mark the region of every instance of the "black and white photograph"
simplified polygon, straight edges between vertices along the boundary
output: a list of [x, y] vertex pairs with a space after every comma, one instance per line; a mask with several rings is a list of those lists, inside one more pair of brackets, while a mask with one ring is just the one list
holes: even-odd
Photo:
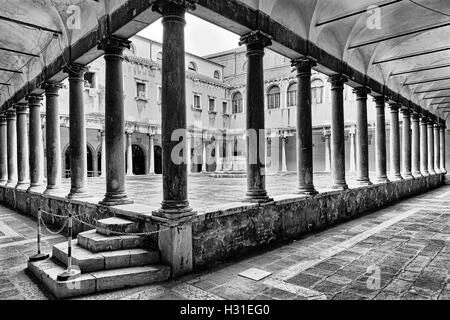
[[0, 0], [0, 306], [10, 300], [68, 303], [145, 300], [144, 309], [165, 307], [166, 319], [281, 319], [284, 301], [296, 310], [305, 304], [349, 300], [450, 300], [450, 180], [446, 159], [450, 158], [450, 138], [450, 0]]

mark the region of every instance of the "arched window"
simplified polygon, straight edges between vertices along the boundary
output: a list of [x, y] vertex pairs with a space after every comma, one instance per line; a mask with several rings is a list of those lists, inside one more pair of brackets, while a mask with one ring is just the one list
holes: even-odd
[[323, 102], [323, 92], [324, 84], [322, 80], [318, 79], [316, 79], [311, 83], [312, 97], [312, 102], [318, 104], [322, 104]]
[[247, 61], [245, 61], [242, 67], [242, 72], [245, 73], [247, 72]]
[[197, 67], [195, 63], [191, 61], [190, 63], [189, 61], [188, 68], [188, 69], [193, 71], [197, 71]]
[[275, 85], [270, 88], [268, 92], [268, 109], [273, 109], [280, 108], [280, 89], [279, 87]]
[[219, 79], [220, 79], [220, 71], [216, 70], [214, 73], [214, 78]]
[[243, 100], [242, 95], [240, 92], [236, 92], [233, 96], [232, 101], [232, 113], [234, 114], [243, 112]]
[[287, 93], [287, 106], [289, 107], [296, 106], [297, 104], [297, 83], [291, 83], [288, 88]]

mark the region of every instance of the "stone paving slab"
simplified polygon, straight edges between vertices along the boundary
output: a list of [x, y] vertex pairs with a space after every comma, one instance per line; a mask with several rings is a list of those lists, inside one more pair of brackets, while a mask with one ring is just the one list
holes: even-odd
[[[282, 299], [325, 299], [340, 300], [344, 299], [359, 300], [371, 299], [380, 300], [424, 300], [429, 299], [450, 300], [450, 185], [416, 197], [400, 202], [392, 206], [335, 226], [327, 230], [309, 235], [295, 241], [250, 254], [244, 259], [226, 263], [207, 271], [195, 273], [174, 281], [82, 297], [77, 299], [255, 299], [259, 300]], [[28, 256], [35, 253], [36, 221], [0, 206], [0, 221], [20, 236], [16, 238], [10, 237], [0, 244], [0, 299], [53, 299], [25, 270]], [[238, 274], [253, 267], [273, 273], [268, 277], [259, 281], [243, 278]], [[50, 252], [53, 243], [63, 242], [64, 238], [51, 235], [45, 231], [43, 237], [43, 252]], [[6, 231], [0, 226], [0, 233]]]

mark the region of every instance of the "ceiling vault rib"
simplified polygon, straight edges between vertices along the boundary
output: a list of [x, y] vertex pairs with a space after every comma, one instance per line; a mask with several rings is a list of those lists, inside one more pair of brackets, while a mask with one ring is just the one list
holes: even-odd
[[[441, 105], [450, 104], [450, 102], [448, 101], [444, 102], [431, 103], [430, 106], [437, 105]], [[438, 107], [437, 109], [442, 109]]]
[[436, 29], [445, 27], [450, 26], [450, 22], [445, 22], [447, 23], [443, 23], [426, 27], [410, 31], [403, 32], [395, 35], [387, 36], [374, 39], [355, 44], [348, 47], [349, 50], [358, 48], [382, 42], [387, 41], [406, 36], [424, 32]]
[[[357, 11], [347, 13], [341, 16], [337, 16], [332, 18], [325, 19], [316, 23], [316, 27], [331, 23], [348, 18], [365, 13], [369, 10], [365, 8]], [[382, 3], [375, 5], [379, 8], [380, 8], [395, 4], [404, 0], [395, 0], [386, 3]]]
[[392, 73], [389, 76], [391, 77], [398, 76], [411, 73], [415, 73], [427, 71], [432, 70], [440, 69], [450, 67], [450, 64], [441, 64], [443, 65], [432, 66], [420, 68], [412, 69], [398, 72]]
[[423, 80], [410, 82], [404, 83], [403, 87], [404, 86], [415, 85], [420, 84], [434, 82], [441, 81], [450, 80], [450, 77], [442, 77], [444, 78], [439, 78]]
[[0, 71], [15, 73], [19, 73], [22, 74], [23, 72], [19, 70], [14, 70], [5, 68], [1, 68], [0, 66]]
[[431, 49], [413, 53], [402, 55], [395, 57], [385, 59], [373, 62], [372, 64], [374, 65], [379, 64], [386, 63], [399, 60], [411, 58], [420, 56], [425, 55], [442, 52], [442, 51], [446, 51], [450, 50], [450, 46], [445, 46], [447, 47], [442, 47], [434, 49]]
[[430, 100], [444, 98], [450, 98], [450, 95], [445, 95], [447, 96], [443, 96], [427, 97], [422, 98], [425, 100]]
[[12, 49], [1, 47], [0, 48], [1, 51], [5, 51], [18, 54], [23, 55], [25, 55], [35, 57], [39, 57], [39, 55], [34, 54], [26, 52], [14, 50]]
[[428, 93], [442, 91], [450, 90], [450, 86], [449, 88], [443, 88], [435, 89], [423, 90], [419, 91], [415, 91], [414, 94], [419, 94]]
[[0, 81], [0, 85], [6, 86], [10, 86], [12, 84], [6, 83], [1, 83]]
[[18, 20], [3, 16], [0, 16], [0, 20], [1, 20], [17, 24], [22, 25], [40, 30], [44, 31], [58, 34], [62, 34], [62, 32], [58, 30], [55, 30], [41, 26], [34, 24]]

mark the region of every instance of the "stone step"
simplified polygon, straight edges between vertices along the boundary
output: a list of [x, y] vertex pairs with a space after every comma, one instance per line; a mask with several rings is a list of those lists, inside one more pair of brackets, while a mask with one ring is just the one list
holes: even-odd
[[97, 221], [96, 225], [96, 229], [98, 233], [109, 236], [114, 235], [121, 235], [116, 233], [135, 233], [139, 231], [139, 226], [137, 222], [135, 222], [121, 218], [115, 217], [103, 219]]
[[[80, 268], [82, 273], [122, 268], [142, 266], [159, 263], [160, 259], [160, 255], [158, 251], [154, 250], [140, 249], [130, 249], [111, 251], [99, 252], [93, 253], [79, 246], [75, 239], [72, 246], [72, 264], [76, 265]], [[67, 243], [65, 242], [53, 246], [52, 255], [53, 257], [61, 262], [65, 265], [67, 264]]]
[[145, 285], [156, 283], [168, 280], [170, 276], [170, 267], [162, 265], [156, 265], [140, 267], [134, 267], [111, 270], [106, 270], [83, 274], [79, 277], [75, 279], [63, 282], [57, 281], [57, 275], [63, 272], [65, 269], [61, 264], [51, 258], [46, 260], [34, 262], [28, 262], [28, 268], [35, 277], [57, 298], [67, 298], [97, 293], [108, 290], [122, 289], [129, 287]]
[[128, 235], [120, 236], [114, 236], [116, 235], [107, 236], [99, 233], [95, 230], [92, 230], [78, 234], [77, 238], [78, 240], [78, 245], [83, 248], [95, 253], [105, 251], [109, 251], [141, 248], [145, 246], [145, 238], [141, 236], [126, 236]]

